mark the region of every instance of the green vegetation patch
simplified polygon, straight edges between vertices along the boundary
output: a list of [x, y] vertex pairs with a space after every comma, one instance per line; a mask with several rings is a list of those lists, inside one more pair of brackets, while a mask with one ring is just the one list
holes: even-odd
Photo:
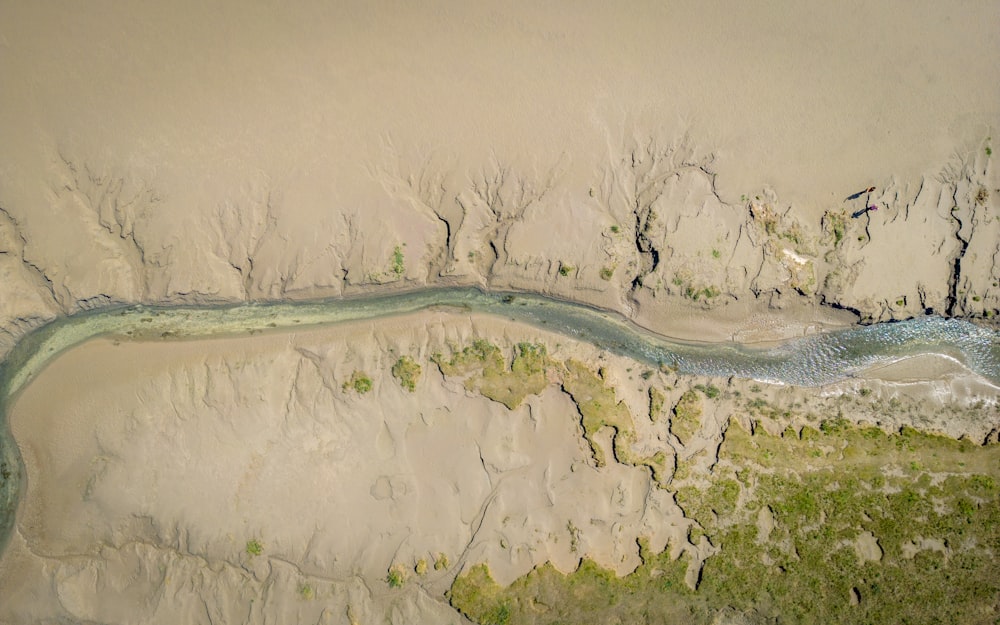
[[492, 578], [487, 567], [481, 564], [457, 578], [449, 593], [450, 603], [472, 621], [484, 625], [527, 624], [687, 623], [700, 612], [690, 601], [675, 601], [673, 597], [688, 597], [692, 594], [683, 581], [689, 563], [685, 556], [673, 561], [664, 553], [648, 557], [634, 573], [618, 579], [613, 571], [601, 567], [589, 559], [583, 559], [575, 572], [564, 575], [549, 564], [540, 566], [506, 588], [499, 586]]
[[394, 249], [392, 260], [392, 271], [397, 276], [401, 276], [405, 273], [404, 256], [401, 247], [397, 245]]
[[685, 446], [700, 429], [702, 424], [703, 407], [701, 397], [693, 390], [689, 390], [682, 395], [673, 409], [673, 415], [670, 425], [670, 430]]
[[[672, 450], [666, 449], [645, 457], [638, 456], [630, 449], [635, 441], [634, 421], [628, 407], [617, 399], [613, 388], [607, 386], [602, 376], [583, 363], [571, 359], [561, 362], [552, 359], [543, 344], [517, 343], [512, 363], [507, 366], [500, 348], [484, 340], [477, 340], [460, 350], [455, 350], [448, 359], [438, 352], [431, 359], [445, 376], [465, 377], [465, 387], [513, 409], [519, 406], [527, 396], [540, 394], [550, 384], [560, 380], [562, 390], [571, 397], [579, 410], [586, 440], [598, 465], [605, 466], [609, 453], [618, 463], [649, 467], [656, 482], [663, 486], [672, 474], [673, 462]], [[597, 439], [598, 432], [605, 427], [613, 429], [611, 450], [603, 449]]]
[[833, 238], [834, 247], [838, 247], [845, 237], [847, 226], [845, 211], [827, 211], [822, 218], [822, 225], [827, 234]]
[[257, 539], [251, 539], [246, 542], [245, 549], [246, 553], [251, 556], [260, 556], [263, 552], [263, 546], [261, 542]]
[[386, 582], [390, 588], [400, 588], [406, 583], [406, 568], [401, 564], [397, 563], [392, 565], [387, 571]]
[[364, 394], [372, 390], [373, 386], [372, 380], [363, 371], [355, 370], [348, 381], [344, 383], [342, 387], [344, 391], [352, 389], [360, 394]]
[[520, 343], [515, 347], [515, 355], [509, 369], [500, 348], [484, 340], [476, 340], [470, 345], [455, 353], [447, 361], [441, 354], [435, 354], [432, 359], [445, 376], [469, 376], [465, 382], [465, 387], [503, 404], [512, 410], [518, 407], [527, 396], [538, 394], [548, 385], [547, 370], [552, 364], [544, 344]]
[[401, 386], [411, 392], [414, 392], [422, 372], [421, 366], [408, 356], [403, 356], [396, 361], [391, 370], [392, 375], [398, 380]]
[[648, 391], [649, 399], [649, 416], [651, 421], [657, 421], [662, 413], [666, 398], [663, 392], [654, 386], [650, 386]]
[[728, 428], [712, 473], [674, 477], [677, 502], [694, 522], [689, 540], [707, 539], [718, 551], [705, 560], [695, 591], [684, 583], [688, 562], [650, 553], [641, 540], [642, 566], [622, 579], [586, 559], [577, 571], [564, 576], [547, 564], [501, 589], [480, 566], [457, 578], [450, 595], [452, 604], [477, 623], [710, 623], [723, 609], [791, 623], [993, 623], [1000, 619], [1000, 445], [984, 446], [905, 428], [895, 434], [833, 418], [816, 428], [788, 429], [776, 437], [757, 427], [753, 435], [734, 421]]
[[443, 570], [448, 568], [450, 563], [447, 555], [443, 553], [438, 553], [435, 559], [434, 564], [434, 570], [437, 571]]
[[597, 466], [603, 466], [607, 463], [608, 451], [603, 448], [597, 438], [598, 432], [605, 427], [613, 429], [611, 454], [616, 462], [623, 464], [649, 467], [656, 482], [663, 486], [669, 479], [672, 471], [673, 455], [661, 450], [648, 457], [642, 457], [632, 451], [632, 445], [635, 441], [635, 428], [633, 418], [626, 404], [617, 399], [614, 389], [606, 385], [603, 377], [581, 362], [569, 359], [564, 364], [562, 388], [575, 402], [580, 413], [585, 438], [590, 447]]

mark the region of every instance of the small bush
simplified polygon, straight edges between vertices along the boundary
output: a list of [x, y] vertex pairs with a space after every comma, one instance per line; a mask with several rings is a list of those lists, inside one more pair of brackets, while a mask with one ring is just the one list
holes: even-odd
[[245, 549], [247, 554], [251, 556], [260, 556], [263, 552], [263, 545], [259, 540], [255, 539], [251, 539], [247, 541]]
[[406, 576], [405, 569], [399, 564], [394, 564], [389, 569], [387, 573], [386, 581], [390, 588], [401, 588], [404, 584], [406, 580]]
[[351, 379], [344, 383], [343, 388], [345, 391], [353, 388], [358, 394], [364, 394], [372, 390], [373, 386], [372, 380], [363, 372], [357, 370], [352, 373]]
[[408, 356], [404, 356], [399, 358], [392, 368], [391, 373], [399, 382], [401, 386], [411, 392], [414, 392], [417, 383], [421, 375], [421, 366]]
[[392, 272], [398, 276], [401, 276], [405, 272], [404, 257], [400, 246], [396, 246], [393, 251]]
[[719, 388], [711, 384], [707, 385], [697, 384], [694, 389], [701, 391], [704, 395], [710, 399], [713, 399], [719, 396], [721, 392]]

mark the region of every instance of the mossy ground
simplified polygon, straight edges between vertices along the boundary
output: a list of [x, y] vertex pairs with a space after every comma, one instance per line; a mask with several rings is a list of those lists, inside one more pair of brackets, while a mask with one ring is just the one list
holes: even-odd
[[351, 389], [360, 394], [364, 394], [370, 392], [373, 387], [373, 383], [370, 377], [362, 371], [356, 370], [352, 374], [350, 379], [342, 385], [342, 388], [345, 392]]
[[687, 444], [701, 427], [703, 409], [701, 397], [695, 391], [691, 390], [683, 394], [673, 409], [673, 417], [670, 424], [670, 430], [682, 444]]
[[549, 384], [546, 372], [551, 363], [544, 345], [527, 343], [518, 343], [512, 364], [508, 367], [500, 348], [484, 340], [477, 340], [453, 354], [449, 360], [436, 353], [431, 359], [446, 376], [469, 376], [464, 383], [467, 389], [476, 391], [484, 396], [504, 404], [510, 409], [517, 409], [527, 396], [540, 393]]
[[643, 552], [644, 565], [622, 579], [586, 559], [577, 571], [566, 576], [545, 565], [501, 589], [481, 566], [456, 579], [451, 594], [451, 603], [477, 623], [707, 623], [724, 607], [793, 623], [998, 623], [1000, 616], [1000, 449], [906, 429], [894, 434], [833, 419], [816, 428], [787, 429], [783, 435], [771, 436], [760, 428], [752, 435], [736, 423], [729, 426], [712, 474], [674, 477], [677, 502], [696, 523], [692, 536], [704, 536], [719, 551], [706, 559], [696, 591], [683, 584], [687, 563]]
[[[649, 467], [656, 482], [662, 486], [670, 479], [673, 457], [662, 450], [650, 456], [640, 456], [631, 450], [636, 439], [635, 428], [629, 408], [616, 397], [615, 389], [606, 384], [601, 372], [595, 372], [586, 364], [570, 359], [561, 362], [551, 358], [543, 344], [518, 343], [509, 368], [500, 348], [484, 340], [476, 340], [469, 345], [455, 350], [449, 358], [437, 353], [432, 358], [444, 375], [451, 377], [465, 377], [465, 387], [515, 410], [528, 396], [539, 394], [551, 384], [557, 383], [573, 400], [580, 414], [585, 438], [591, 449], [593, 458], [598, 466], [604, 466], [611, 455], [618, 463]], [[598, 439], [598, 432], [605, 428], [612, 429], [612, 450], [604, 449]]]

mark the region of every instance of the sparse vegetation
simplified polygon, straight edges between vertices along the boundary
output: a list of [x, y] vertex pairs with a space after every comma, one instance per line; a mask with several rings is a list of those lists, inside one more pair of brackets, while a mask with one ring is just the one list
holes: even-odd
[[709, 300], [713, 298], [718, 297], [721, 293], [715, 286], [710, 286], [699, 289], [689, 285], [684, 288], [684, 297], [696, 302], [702, 299]]
[[373, 386], [372, 380], [363, 372], [358, 370], [355, 370], [348, 381], [344, 383], [342, 387], [345, 392], [352, 389], [359, 394], [365, 394], [372, 390]]
[[710, 399], [714, 399], [718, 397], [721, 393], [719, 388], [712, 384], [704, 385], [706, 384], [697, 384], [694, 388], [699, 391], [703, 393], [706, 397]]
[[564, 277], [568, 276], [575, 271], [575, 267], [564, 263], [560, 262], [558, 271], [559, 275]]
[[975, 198], [976, 205], [985, 206], [989, 199], [990, 195], [989, 190], [984, 186], [980, 186], [977, 191]]
[[449, 566], [449, 560], [446, 554], [442, 553], [438, 553], [436, 558], [434, 562], [434, 571], [446, 570]]
[[300, 597], [304, 600], [312, 600], [315, 596], [315, 590], [308, 584], [303, 584], [299, 586], [298, 592]]
[[404, 566], [398, 563], [392, 565], [388, 570], [386, 578], [386, 581], [390, 588], [400, 588], [405, 584], [406, 578], [406, 571]]
[[604, 266], [600, 271], [600, 278], [606, 281], [610, 281], [613, 276], [615, 269], [612, 267]]
[[422, 558], [417, 561], [414, 570], [417, 575], [422, 576], [426, 574], [428, 570], [428, 564], [426, 558]]
[[657, 421], [662, 412], [665, 403], [666, 397], [659, 389], [654, 386], [650, 386], [648, 393], [649, 395], [649, 416], [652, 421]]
[[616, 224], [610, 227], [611, 232], [617, 235], [620, 231], [620, 226]]
[[394, 249], [392, 263], [392, 271], [397, 276], [401, 276], [405, 273], [404, 256], [401, 247], [397, 245]]
[[701, 397], [694, 391], [686, 391], [680, 398], [673, 409], [673, 415], [670, 425], [670, 430], [685, 446], [701, 427], [701, 422], [703, 409]]
[[398, 380], [401, 386], [410, 392], [414, 392], [422, 372], [421, 366], [408, 356], [404, 356], [399, 358], [393, 366], [391, 370], [392, 375]]
[[261, 542], [257, 539], [251, 539], [246, 542], [245, 550], [248, 555], [253, 556], [260, 556], [263, 552], [263, 546]]

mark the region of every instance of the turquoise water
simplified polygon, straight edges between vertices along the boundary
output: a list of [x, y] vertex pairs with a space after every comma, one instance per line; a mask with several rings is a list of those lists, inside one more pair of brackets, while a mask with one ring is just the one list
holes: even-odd
[[683, 374], [735, 377], [806, 386], [820, 386], [844, 379], [870, 367], [921, 354], [946, 354], [993, 383], [1000, 386], [1000, 333], [963, 321], [933, 317], [847, 329], [795, 339], [762, 348], [728, 343], [695, 343], [672, 340], [644, 330], [613, 313], [536, 294], [493, 292], [468, 287], [431, 289], [359, 298], [273, 304], [248, 304], [224, 307], [156, 307], [138, 306], [89, 312], [57, 320], [26, 335], [0, 365], [0, 496], [0, 546], [4, 546], [13, 524], [15, 508], [23, 485], [23, 466], [6, 421], [7, 407], [34, 377], [61, 352], [96, 336], [112, 336], [142, 340], [186, 339], [216, 336], [244, 336], [251, 332], [298, 328], [400, 315], [438, 306], [495, 315], [563, 334], [653, 366], [668, 365]]

